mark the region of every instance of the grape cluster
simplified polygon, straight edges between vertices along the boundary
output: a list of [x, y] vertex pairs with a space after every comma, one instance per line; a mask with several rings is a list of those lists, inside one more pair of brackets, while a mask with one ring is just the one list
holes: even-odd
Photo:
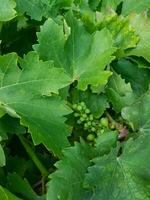
[[77, 124], [79, 124], [83, 125], [84, 130], [85, 130], [89, 133], [87, 137], [87, 140], [92, 141], [94, 140], [96, 136], [104, 131], [103, 128], [108, 128], [108, 119], [106, 118], [102, 118], [99, 120], [94, 118], [93, 114], [91, 112], [87, 107], [85, 103], [86, 102], [81, 102], [77, 104], [75, 104], [73, 105], [74, 113], [74, 117], [77, 118]]

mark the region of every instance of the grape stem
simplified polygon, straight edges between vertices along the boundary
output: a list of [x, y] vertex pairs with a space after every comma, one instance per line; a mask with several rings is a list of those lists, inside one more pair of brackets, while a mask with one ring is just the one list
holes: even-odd
[[42, 177], [46, 177], [49, 173], [47, 169], [45, 167], [41, 162], [30, 145], [29, 144], [27, 140], [26, 140], [24, 136], [20, 135], [18, 135], [18, 137], [20, 141], [24, 147], [27, 153], [30, 157], [34, 163], [41, 173], [42, 175]]
[[107, 111], [105, 112], [107, 117], [111, 123], [115, 122], [116, 124], [116, 122]]

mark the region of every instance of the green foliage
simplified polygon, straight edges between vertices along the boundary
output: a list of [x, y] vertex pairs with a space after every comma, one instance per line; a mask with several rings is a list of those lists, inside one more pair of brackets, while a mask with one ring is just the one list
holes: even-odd
[[[139, 131], [141, 133], [145, 133], [149, 134], [150, 132], [150, 123], [149, 118], [150, 112], [150, 108], [149, 104], [150, 100], [150, 95], [148, 94], [146, 94], [138, 99], [134, 104], [129, 107], [124, 107], [122, 111], [122, 116], [131, 123], [133, 124], [134, 130]], [[142, 116], [141, 114], [142, 112]]]
[[[63, 32], [63, 25], [59, 25], [53, 21], [48, 19], [45, 23], [41, 28], [41, 32], [37, 34], [39, 43], [40, 44], [34, 45], [34, 49], [39, 53], [41, 58], [45, 60], [54, 60], [55, 67], [60, 67], [66, 69], [72, 81], [78, 80], [78, 88], [82, 90], [86, 90], [89, 84], [96, 86], [97, 85], [102, 85], [106, 84], [109, 77], [112, 73], [109, 71], [104, 71], [105, 66], [110, 63], [113, 58], [112, 55], [116, 49], [113, 46], [113, 41], [111, 35], [107, 29], [104, 29], [95, 33], [96, 34], [90, 35], [85, 29], [85, 28], [81, 22], [73, 17], [70, 12], [66, 17], [68, 23], [71, 28], [71, 32], [67, 40], [65, 35]], [[82, 46], [85, 48], [80, 48]], [[53, 31], [52, 33], [51, 28]]]
[[150, 0], [29, 0], [0, 0], [0, 200], [106, 200], [150, 200], [150, 159], [149, 155], [150, 149], [150, 49]]
[[108, 85], [107, 91], [107, 95], [109, 100], [112, 104], [116, 112], [120, 112], [122, 108], [123, 108], [128, 105], [130, 105], [135, 101], [136, 97], [136, 96], [133, 92], [129, 83], [127, 85], [125, 82], [115, 71], [110, 79]]
[[142, 0], [144, 1], [136, 0], [131, 0], [133, 1], [127, 0], [123, 0], [123, 4], [122, 13], [123, 15], [127, 15], [133, 12], [134, 14], [134, 12], [139, 13], [145, 10], [150, 8], [150, 0]]
[[150, 30], [150, 26], [149, 17], [148, 19], [147, 15], [142, 14], [136, 15], [138, 14], [134, 14], [129, 17], [129, 18], [138, 35], [140, 36], [140, 40], [136, 47], [128, 51], [127, 50], [127, 55], [133, 55], [141, 57], [141, 56], [145, 58], [149, 63], [150, 61], [150, 56], [148, 52], [149, 52], [150, 44], [150, 39], [149, 34]]
[[[87, 189], [91, 189], [91, 194], [88, 199], [93, 198], [94, 200], [103, 199], [113, 199], [117, 200], [122, 199], [144, 199], [148, 200], [150, 196], [149, 188], [148, 183], [150, 176], [147, 166], [148, 167], [150, 163], [150, 159], [145, 159], [148, 158], [149, 147], [146, 136], [142, 136], [136, 141], [132, 141], [132, 139], [127, 142], [123, 149], [124, 153], [118, 157], [117, 154], [117, 149], [112, 150], [112, 152], [108, 155], [101, 157], [94, 158], [93, 162], [96, 164], [89, 168], [89, 172], [86, 177], [84, 185]], [[146, 178], [144, 174], [148, 174]], [[145, 149], [143, 152], [143, 148]], [[111, 174], [110, 176], [107, 174]], [[143, 163], [143, 165], [140, 164]], [[145, 147], [146, 144], [146, 149]]]
[[14, 18], [16, 14], [16, 12], [14, 8], [15, 8], [16, 4], [14, 0], [0, 0], [0, 21], [8, 21]]
[[[66, 137], [69, 133], [65, 124], [64, 125], [65, 118], [64, 120], [63, 115], [69, 114], [70, 110], [65, 106], [64, 102], [57, 97], [47, 97], [44, 95], [50, 95], [51, 92], [57, 92], [60, 88], [65, 86], [68, 84], [69, 80], [68, 76], [64, 73], [62, 69], [54, 68], [53, 63], [40, 61], [36, 53], [32, 52], [22, 59], [20, 63], [22, 70], [17, 67], [17, 54], [9, 54], [1, 57], [0, 62], [4, 62], [1, 66], [1, 83], [0, 96], [1, 106], [6, 112], [12, 116], [21, 118], [21, 123], [29, 127], [34, 143], [37, 144], [41, 143], [41, 142], [47, 146], [47, 148], [52, 149], [57, 155], [61, 155], [61, 146], [67, 146], [68, 143]], [[57, 148], [55, 145], [55, 139], [61, 141], [60, 146], [59, 144]], [[57, 82], [58, 75], [61, 78], [62, 82]], [[58, 133], [58, 136], [55, 130], [55, 123], [57, 127]], [[59, 132], [63, 132], [60, 137]], [[46, 133], [51, 132], [51, 135]], [[48, 109], [47, 105], [50, 104]], [[54, 139], [52, 136], [54, 133]], [[55, 111], [52, 109], [55, 108]]]

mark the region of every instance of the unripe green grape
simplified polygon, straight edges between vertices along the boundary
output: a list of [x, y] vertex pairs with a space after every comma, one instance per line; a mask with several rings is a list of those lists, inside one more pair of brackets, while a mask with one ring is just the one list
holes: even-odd
[[93, 116], [94, 115], [90, 114], [89, 118], [92, 122], [93, 118]]
[[96, 130], [95, 126], [94, 128], [93, 126], [91, 129], [92, 132], [95, 132]]
[[88, 127], [88, 124], [86, 123], [83, 125]]
[[89, 130], [87, 129], [89, 128], [84, 126], [84, 130]]
[[92, 126], [96, 126], [96, 123], [94, 122], [92, 122]]
[[88, 142], [89, 141], [93, 141], [95, 138], [96, 137], [92, 134], [89, 134], [87, 137]]
[[77, 119], [77, 124], [81, 124], [82, 123], [80, 119], [78, 121]]
[[86, 106], [84, 102], [82, 102], [79, 104], [83, 107], [87, 107]]
[[84, 129], [87, 130], [88, 130], [88, 124], [86, 122], [84, 125]]
[[78, 105], [77, 108], [78, 111], [81, 111], [82, 110], [82, 106], [80, 105]]
[[103, 127], [108, 127], [108, 119], [106, 118], [101, 118], [100, 122]]
[[100, 132], [102, 135], [104, 133], [104, 129], [101, 129]]
[[86, 114], [89, 114], [90, 112], [89, 108], [88, 110], [87, 108], [85, 111]]
[[79, 117], [80, 114], [78, 113], [74, 113], [74, 117]]
[[80, 117], [80, 121], [83, 122], [85, 119], [82, 117]]
[[111, 123], [110, 128], [111, 129], [115, 129], [116, 125], [115, 123]]
[[91, 126], [91, 122], [89, 122], [91, 121], [87, 122], [88, 126]]
[[88, 127], [88, 124], [86, 123], [85, 122], [84, 127]]
[[85, 120], [87, 118], [87, 114], [82, 114], [82, 116]]
[[86, 105], [82, 107], [84, 111], [87, 109]]
[[98, 137], [101, 133], [101, 132], [99, 129], [96, 133]]
[[77, 109], [77, 104], [73, 104], [72, 108], [73, 106], [73, 109]]

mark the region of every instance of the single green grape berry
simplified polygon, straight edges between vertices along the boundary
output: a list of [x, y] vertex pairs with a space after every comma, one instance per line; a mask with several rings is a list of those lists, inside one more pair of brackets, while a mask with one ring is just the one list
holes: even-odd
[[79, 113], [74, 113], [74, 117], [79, 117]]
[[111, 123], [110, 128], [111, 129], [115, 129], [116, 125], [115, 123]]
[[100, 130], [99, 130], [96, 132], [96, 133], [98, 137], [101, 133]]
[[85, 122], [84, 127], [86, 127], [87, 129], [88, 125], [87, 122], [86, 124]]
[[94, 122], [92, 122], [92, 126], [96, 126], [96, 123]]
[[82, 114], [82, 116], [85, 120], [87, 118], [87, 114]]
[[92, 122], [93, 118], [93, 116], [94, 115], [90, 114], [89, 118]]
[[83, 110], [85, 111], [87, 109], [86, 105], [81, 107], [84, 109]]
[[87, 124], [89, 126], [93, 125], [92, 124], [91, 121], [88, 121]]
[[81, 124], [82, 123], [80, 119], [78, 121], [77, 119], [77, 124]]
[[95, 132], [96, 130], [95, 126], [94, 128], [93, 126], [91, 129], [92, 132]]
[[80, 105], [78, 105], [77, 108], [78, 111], [81, 111], [82, 110], [82, 106]]
[[86, 106], [84, 102], [83, 101], [79, 104], [83, 107], [85, 107]]
[[80, 121], [83, 122], [85, 119], [82, 117], [80, 117]]
[[95, 138], [96, 137], [92, 134], [89, 134], [87, 137], [88, 142], [89, 141], [93, 141]]
[[104, 129], [101, 129], [100, 132], [102, 135], [104, 133]]
[[106, 118], [101, 118], [100, 120], [100, 124], [104, 127], [108, 127], [108, 119]]
[[73, 104], [72, 108], [73, 106], [73, 109], [77, 109], [77, 104]]
[[87, 108], [85, 111], [86, 114], [89, 114], [90, 112], [89, 108], [88, 110]]

